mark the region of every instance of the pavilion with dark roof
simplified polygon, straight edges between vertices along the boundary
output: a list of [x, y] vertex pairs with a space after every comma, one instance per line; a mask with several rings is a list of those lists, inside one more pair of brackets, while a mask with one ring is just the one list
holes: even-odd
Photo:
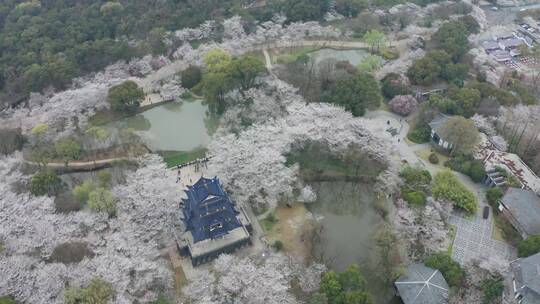
[[449, 286], [439, 270], [433, 269], [421, 264], [412, 264], [407, 268], [406, 273], [402, 276], [394, 283], [404, 304], [444, 304], [448, 303], [449, 291]]
[[223, 189], [218, 178], [209, 179], [201, 177], [197, 182], [185, 190], [186, 197], [181, 201], [181, 217], [187, 230], [177, 239], [180, 252], [191, 257], [194, 266], [210, 261], [223, 253], [231, 252], [251, 242], [250, 238], [251, 224], [245, 210], [237, 207], [235, 203]]

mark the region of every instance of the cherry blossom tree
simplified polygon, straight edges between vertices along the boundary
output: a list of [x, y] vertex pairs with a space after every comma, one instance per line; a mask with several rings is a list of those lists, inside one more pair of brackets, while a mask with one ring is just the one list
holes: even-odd
[[398, 114], [405, 116], [416, 110], [418, 103], [416, 99], [411, 95], [398, 95], [393, 98], [389, 103], [389, 105], [392, 111]]

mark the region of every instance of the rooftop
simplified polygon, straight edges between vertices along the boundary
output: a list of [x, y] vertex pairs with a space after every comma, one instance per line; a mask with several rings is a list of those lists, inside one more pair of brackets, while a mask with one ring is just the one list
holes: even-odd
[[524, 303], [540, 303], [540, 253], [535, 254], [526, 258], [519, 259], [512, 263], [511, 267], [514, 274], [514, 278], [516, 279], [516, 286], [519, 290], [519, 292], [529, 301]]
[[498, 167], [502, 167], [511, 173], [520, 181], [524, 188], [539, 193], [540, 191], [540, 179], [521, 159], [518, 155], [511, 153], [500, 151], [496, 149], [490, 149], [486, 147], [486, 149], [479, 151], [478, 155], [483, 159], [487, 171], [488, 170]]
[[489, 50], [498, 49], [500, 47], [498, 43], [496, 41], [492, 41], [491, 40], [487, 41], [484, 41], [482, 45], [485, 50]]
[[500, 40], [498, 43], [506, 48], [511, 48], [516, 47], [520, 45], [524, 44], [524, 42], [522, 39], [516, 38], [510, 38], [508, 39]]
[[449, 116], [442, 113], [438, 113], [435, 117], [429, 124], [430, 127], [437, 133], [438, 133], [440, 128], [445, 125], [449, 118], [453, 117], [451, 116]]
[[232, 202], [227, 194], [222, 188], [218, 178], [209, 179], [202, 177], [194, 185], [188, 186], [185, 192], [188, 197], [182, 200], [184, 220], [187, 229], [192, 235], [192, 242], [195, 243], [209, 239], [214, 239], [222, 237], [231, 231], [242, 226], [237, 217], [238, 213], [233, 202]]
[[422, 264], [412, 264], [407, 269], [406, 273], [395, 282], [395, 285], [404, 304], [441, 304], [448, 303], [448, 297], [449, 289], [448, 285], [440, 271], [427, 267]]
[[501, 200], [502, 202], [511, 213], [528, 235], [533, 235], [540, 234], [540, 211], [540, 197], [530, 190], [526, 190], [515, 188], [509, 188]]

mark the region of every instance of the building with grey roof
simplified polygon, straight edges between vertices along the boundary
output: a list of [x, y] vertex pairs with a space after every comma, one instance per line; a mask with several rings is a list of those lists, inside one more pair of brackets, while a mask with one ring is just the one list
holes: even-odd
[[518, 259], [510, 264], [513, 277], [512, 280], [512, 290], [514, 294], [514, 302], [520, 304], [540, 304], [540, 253], [536, 254], [526, 258]]
[[540, 234], [540, 198], [534, 191], [515, 188], [509, 188], [499, 202], [499, 209], [519, 232], [525, 240], [530, 235], [536, 235]]
[[404, 304], [444, 304], [448, 303], [449, 287], [446, 281], [439, 270], [432, 269], [422, 264], [412, 264], [407, 269], [406, 273], [402, 276], [394, 283]]
[[445, 124], [447, 123], [448, 119], [452, 117], [441, 113], [440, 113], [436, 115], [436, 116], [429, 124], [429, 125], [431, 129], [431, 138], [435, 144], [444, 149], [451, 150], [453, 146], [453, 144], [444, 138], [440, 135], [440, 131]]

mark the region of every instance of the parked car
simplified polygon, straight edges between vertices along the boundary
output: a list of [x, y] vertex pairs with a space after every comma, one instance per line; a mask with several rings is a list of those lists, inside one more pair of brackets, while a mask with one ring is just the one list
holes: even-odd
[[483, 210], [483, 217], [484, 219], [488, 219], [490, 211], [490, 208], [487, 206], [485, 206]]

